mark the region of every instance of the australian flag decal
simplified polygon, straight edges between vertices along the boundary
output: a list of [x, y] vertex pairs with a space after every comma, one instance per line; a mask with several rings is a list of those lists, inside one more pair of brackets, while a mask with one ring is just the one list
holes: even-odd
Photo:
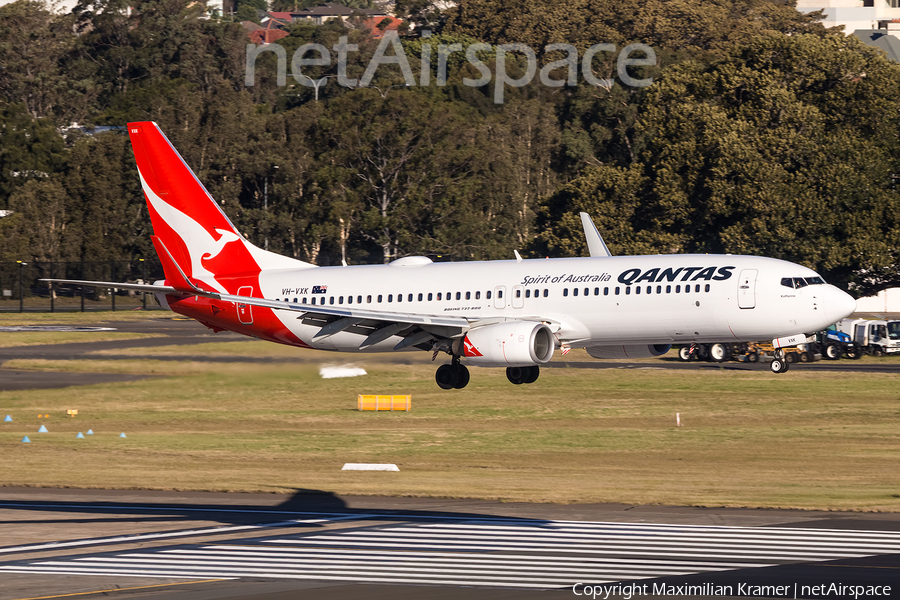
[[318, 285], [312, 287], [312, 294], [325, 294], [327, 289], [327, 286], [318, 286]]

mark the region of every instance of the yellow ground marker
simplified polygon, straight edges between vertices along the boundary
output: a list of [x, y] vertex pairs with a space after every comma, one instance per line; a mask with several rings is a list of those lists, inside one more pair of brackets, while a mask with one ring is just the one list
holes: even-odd
[[377, 411], [381, 410], [400, 411], [411, 411], [411, 395], [364, 395], [360, 394], [358, 397], [358, 410], [372, 410]]

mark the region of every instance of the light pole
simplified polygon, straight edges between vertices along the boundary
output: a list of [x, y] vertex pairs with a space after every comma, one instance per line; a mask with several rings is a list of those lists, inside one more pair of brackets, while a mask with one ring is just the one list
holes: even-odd
[[24, 312], [24, 285], [23, 281], [24, 277], [24, 267], [28, 264], [22, 261], [16, 261], [19, 265], [19, 311], [20, 313]]
[[337, 77], [334, 75], [327, 75], [317, 80], [315, 80], [308, 76], [304, 74], [299, 74], [300, 77], [303, 77], [309, 80], [314, 88], [315, 92], [314, 99], [315, 97], [315, 102], [318, 102], [319, 88], [322, 85], [326, 82], [328, 78]]

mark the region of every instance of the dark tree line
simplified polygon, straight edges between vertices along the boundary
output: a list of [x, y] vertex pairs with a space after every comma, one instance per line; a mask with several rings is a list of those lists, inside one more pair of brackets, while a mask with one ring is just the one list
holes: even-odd
[[[634, 71], [655, 81], [650, 87], [576, 85], [507, 87], [503, 104], [493, 103], [493, 84], [472, 88], [461, 82], [480, 75], [461, 53], [450, 55], [446, 86], [435, 85], [436, 51], [431, 55], [431, 86], [408, 88], [396, 67], [381, 67], [367, 89], [338, 86], [335, 65], [305, 67], [304, 74], [322, 83], [318, 91], [289, 77], [287, 86], [277, 86], [275, 54], [266, 52], [257, 60], [256, 85], [244, 85], [247, 32], [230, 18], [205, 19], [189, 0], [83, 0], [70, 15], [51, 15], [40, 2], [21, 0], [0, 8], [0, 208], [13, 212], [0, 220], [0, 260], [114, 260], [148, 256], [150, 229], [128, 140], [119, 128], [130, 120], [155, 120], [233, 220], [255, 244], [317, 264], [379, 262], [411, 254], [439, 254], [464, 259], [509, 258], [514, 248], [535, 256], [574, 256], [585, 252], [578, 211], [590, 212], [615, 253], [716, 252], [759, 254], [801, 262], [863, 295], [899, 284], [900, 203], [896, 186], [900, 156], [900, 66], [841, 32], [827, 31], [811, 16], [775, 0], [647, 1], [578, 0], [564, 4], [526, 0], [467, 0], [448, 12], [428, 0], [398, 2], [399, 17], [435, 30], [432, 39], [407, 38], [402, 43], [417, 78], [426, 45], [524, 43], [535, 49], [541, 66], [560, 57], [542, 50], [549, 43], [571, 43], [582, 53], [595, 43], [645, 43], [655, 48], [659, 64]], [[318, 43], [330, 49], [343, 36], [360, 48], [349, 57], [348, 77], [361, 77], [378, 43], [354, 17], [345, 24], [295, 25], [279, 43], [290, 55], [304, 43]], [[599, 78], [615, 72], [614, 58], [599, 54], [589, 67]], [[522, 57], [510, 56], [505, 67], [515, 77], [525, 72]], [[492, 49], [478, 55], [495, 72]]]

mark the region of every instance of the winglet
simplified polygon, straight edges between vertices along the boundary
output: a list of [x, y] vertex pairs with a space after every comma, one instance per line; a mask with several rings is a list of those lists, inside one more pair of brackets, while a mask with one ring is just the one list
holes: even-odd
[[591, 257], [610, 257], [612, 256], [608, 248], [604, 242], [599, 232], [588, 213], [582, 212], [580, 214], [588, 247], [589, 253]]

